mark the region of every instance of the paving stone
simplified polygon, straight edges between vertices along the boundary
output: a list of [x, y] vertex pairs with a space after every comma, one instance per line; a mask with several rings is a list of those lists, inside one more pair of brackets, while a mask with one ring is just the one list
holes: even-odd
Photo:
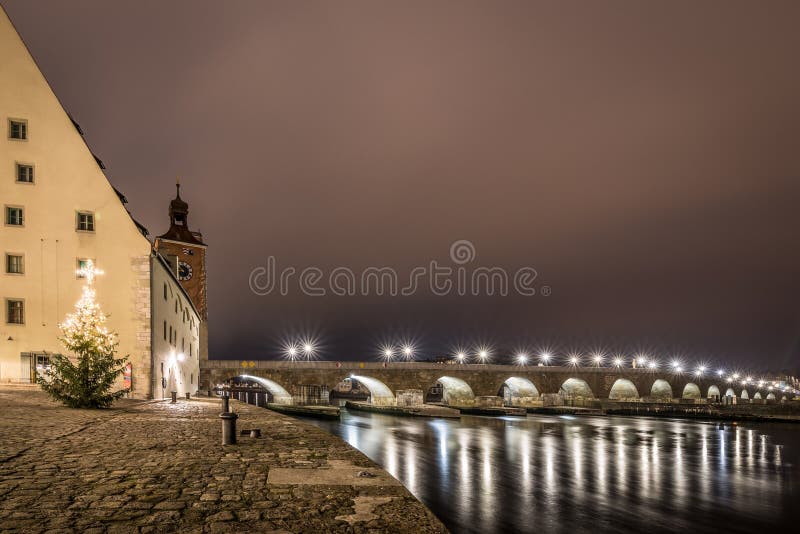
[[[441, 523], [397, 482], [357, 450], [316, 427], [273, 412], [232, 401], [241, 428], [261, 428], [263, 438], [240, 437], [236, 446], [221, 447], [220, 401], [200, 398], [173, 404], [123, 400], [110, 410], [73, 410], [58, 406], [39, 391], [19, 391], [0, 385], [0, 524], [2, 532], [69, 532], [152, 533], [180, 531], [193, 533], [268, 532], [446, 532]], [[373, 478], [356, 476], [361, 470], [378, 474]]]

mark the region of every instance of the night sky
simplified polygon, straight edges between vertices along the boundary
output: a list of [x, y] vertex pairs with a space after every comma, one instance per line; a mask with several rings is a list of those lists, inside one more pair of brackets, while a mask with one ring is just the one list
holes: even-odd
[[[87, 142], [106, 165], [110, 181], [127, 196], [132, 214], [156, 235], [165, 232], [175, 176], [180, 174], [191, 226], [209, 243], [210, 352], [213, 358], [279, 358], [281, 339], [314, 332], [325, 359], [373, 359], [381, 342], [412, 338], [424, 357], [446, 352], [454, 345], [491, 344], [497, 355], [516, 349], [588, 352], [594, 349], [728, 362], [759, 369], [800, 368], [800, 248], [798, 244], [800, 184], [800, 2], [743, 2], [474, 2], [60, 1], [0, 0], [61, 100], [85, 131]], [[390, 266], [402, 273], [435, 260], [448, 265], [450, 244], [460, 238], [473, 242], [478, 254], [470, 266], [534, 267], [552, 295], [527, 297], [437, 297], [423, 290], [413, 297], [308, 297], [300, 294], [257, 296], [247, 286], [250, 272], [274, 255], [280, 268]]]

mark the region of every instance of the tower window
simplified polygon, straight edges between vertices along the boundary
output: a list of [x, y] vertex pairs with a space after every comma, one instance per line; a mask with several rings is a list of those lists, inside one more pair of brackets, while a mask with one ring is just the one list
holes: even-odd
[[24, 301], [19, 299], [6, 299], [6, 306], [7, 310], [6, 321], [9, 324], [24, 324]]
[[77, 212], [77, 224], [76, 228], [78, 231], [93, 232], [95, 229], [94, 214], [90, 212]]
[[163, 323], [163, 339], [166, 340], [167, 340], [167, 323], [165, 320]]
[[20, 183], [33, 183], [34, 179], [34, 169], [32, 165], [16, 163], [16, 181]]
[[166, 283], [164, 283], [163, 289], [164, 297], [165, 302], [168, 298], [168, 288]]
[[27, 121], [14, 119], [9, 119], [9, 139], [26, 140], [27, 138]]
[[24, 226], [24, 216], [22, 207], [6, 206], [6, 225], [15, 226]]
[[24, 274], [24, 260], [22, 255], [14, 254], [6, 254], [6, 273], [11, 274]]

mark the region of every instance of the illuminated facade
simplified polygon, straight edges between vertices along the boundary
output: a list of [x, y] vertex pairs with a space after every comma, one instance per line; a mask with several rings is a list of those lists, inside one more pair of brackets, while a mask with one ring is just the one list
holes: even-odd
[[197, 303], [179, 281], [177, 273], [152, 245], [145, 229], [132, 218], [125, 206], [126, 198], [109, 183], [102, 163], [89, 149], [78, 126], [65, 111], [8, 18], [0, 8], [0, 119], [4, 128], [0, 137], [0, 206], [4, 222], [0, 227], [0, 252], [3, 264], [0, 286], [0, 382], [30, 382], [38, 367], [47, 366], [49, 355], [62, 351], [58, 325], [80, 297], [83, 282], [75, 271], [91, 259], [105, 274], [95, 281], [98, 301], [109, 316], [107, 326], [118, 334], [119, 355], [128, 356], [131, 367], [132, 397], [157, 398], [174, 390], [180, 393], [197, 390], [200, 354], [206, 353], [203, 320], [205, 313], [205, 263], [194, 268], [198, 280], [202, 280], [203, 314], [199, 313]]

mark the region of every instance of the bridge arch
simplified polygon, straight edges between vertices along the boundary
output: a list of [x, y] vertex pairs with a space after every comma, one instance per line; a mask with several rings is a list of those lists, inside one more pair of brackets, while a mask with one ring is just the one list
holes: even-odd
[[615, 381], [610, 390], [608, 399], [613, 400], [639, 400], [639, 393], [635, 385], [630, 379], [620, 378]]
[[249, 375], [239, 375], [238, 378], [254, 382], [265, 388], [270, 394], [275, 404], [293, 404], [293, 399], [290, 393], [277, 382], [265, 378]]
[[660, 400], [665, 400], [670, 401], [673, 397], [673, 391], [671, 385], [666, 380], [662, 379], [656, 379], [651, 388], [650, 395], [654, 398]]
[[721, 394], [719, 389], [716, 385], [712, 385], [708, 387], [706, 398], [710, 398], [721, 397]]
[[569, 378], [560, 386], [560, 391], [564, 396], [572, 398], [594, 398], [594, 394], [589, 385], [585, 380], [577, 378]]
[[728, 388], [726, 391], [725, 396], [728, 397], [736, 397], [735, 391], [731, 388]]
[[442, 386], [442, 403], [449, 405], [469, 405], [474, 404], [475, 396], [474, 392], [467, 382], [459, 378], [448, 376], [441, 376], [435, 383]]
[[506, 404], [511, 406], [528, 404], [539, 399], [540, 395], [539, 391], [531, 380], [522, 377], [512, 376], [505, 380], [500, 389], [499, 395], [503, 397]]
[[739, 398], [749, 400], [749, 394], [747, 390], [745, 389], [743, 389], [741, 394]]
[[369, 400], [370, 404], [383, 406], [390, 405], [394, 405], [396, 402], [394, 394], [388, 386], [381, 381], [375, 378], [361, 375], [351, 375], [350, 378], [366, 387], [370, 394]]
[[682, 395], [682, 398], [687, 399], [700, 399], [701, 395], [700, 388], [694, 383], [690, 382], [685, 385]]
[[776, 398], [774, 393], [771, 392], [767, 394], [766, 399], [769, 400], [775, 400]]
[[757, 391], [754, 395], [753, 398], [754, 399], [762, 399], [762, 397], [761, 393]]

